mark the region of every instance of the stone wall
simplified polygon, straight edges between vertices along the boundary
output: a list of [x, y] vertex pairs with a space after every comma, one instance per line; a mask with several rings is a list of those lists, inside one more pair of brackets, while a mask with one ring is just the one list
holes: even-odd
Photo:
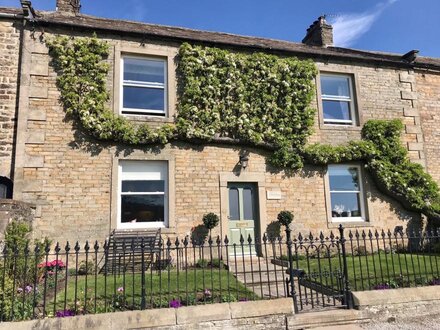
[[[153, 160], [168, 160], [170, 165], [170, 183], [173, 187], [169, 207], [171, 216], [169, 227], [163, 230], [163, 234], [183, 236], [189, 234], [191, 228], [200, 224], [204, 213], [213, 212], [222, 215], [221, 225], [214, 233], [227, 234], [227, 202], [224, 198], [220, 180], [224, 173], [234, 175], [231, 179], [239, 181], [243, 176], [252, 177], [252, 181], [258, 181], [260, 196], [260, 222], [261, 232], [265, 231], [267, 224], [276, 219], [278, 212], [284, 209], [293, 210], [295, 214], [294, 230], [303, 232], [335, 229], [338, 224], [329, 222], [326, 205], [325, 168], [308, 166], [302, 171], [293, 175], [272, 168], [266, 164], [265, 153], [252, 148], [246, 148], [250, 153], [249, 167], [238, 176], [237, 170], [239, 155], [244, 148], [213, 145], [199, 146], [183, 143], [174, 143], [162, 148], [133, 148], [97, 142], [89, 138], [85, 132], [66, 116], [59, 102], [59, 92], [56, 86], [56, 75], [50, 66], [47, 48], [37, 38], [33, 39], [27, 34], [24, 64], [23, 79], [29, 81], [29, 86], [23, 85], [25, 95], [20, 107], [20, 125], [28, 129], [19, 133], [14, 197], [37, 204], [35, 220], [36, 236], [56, 237], [61, 240], [104, 239], [116, 227], [117, 191], [117, 164], [120, 159]], [[418, 129], [410, 128], [419, 125], [413, 112], [405, 112], [413, 103], [407, 95], [413, 87], [403, 80], [411, 80], [411, 72], [390, 68], [379, 68], [364, 64], [346, 64], [335, 63], [317, 63], [321, 70], [345, 72], [355, 75], [359, 111], [362, 123], [371, 118], [382, 119], [402, 118], [408, 127], [402, 138], [410, 150], [412, 159], [422, 162], [424, 155], [420, 151], [412, 150], [411, 143], [419, 143]], [[417, 226], [421, 217], [401, 209], [400, 204], [379, 193], [369, 177], [364, 173], [369, 223], [346, 223], [346, 227], [362, 229], [405, 227], [410, 220]], [[111, 70], [107, 81], [112, 96], [108, 105], [118, 113], [119, 67], [118, 55], [125, 50], [137, 54], [164, 54], [173, 66], [178, 45], [144, 40], [145, 45], [140, 45], [140, 40], [127, 38], [123, 40], [113, 35], [100, 35], [111, 44], [111, 52], [108, 60]], [[315, 132], [309, 141], [336, 144], [360, 138], [360, 127], [322, 127], [317, 111]], [[278, 199], [267, 199], [266, 191], [275, 191], [282, 196]], [[170, 94], [175, 92], [175, 80], [170, 82]], [[311, 105], [318, 108], [318, 96]], [[51, 37], [50, 30], [46, 30], [45, 37]]]
[[424, 134], [424, 149], [426, 153], [427, 170], [440, 185], [440, 127], [439, 123], [440, 117], [440, 72], [429, 72], [421, 71], [416, 73], [416, 82], [418, 98], [418, 104], [420, 115], [418, 119], [421, 123], [421, 127]]
[[365, 291], [353, 292], [354, 303], [356, 308], [366, 317], [370, 318], [376, 322], [394, 320], [403, 320], [407, 318], [422, 317], [429, 315], [438, 315], [440, 300], [440, 292], [436, 286], [426, 287], [404, 288], [384, 290]]
[[11, 178], [12, 172], [12, 162], [14, 139], [14, 133], [16, 118], [16, 104], [18, 72], [18, 67], [20, 43], [20, 28], [19, 24], [12, 21], [0, 19], [0, 176]]
[[[19, 330], [58, 329], [72, 330], [77, 329], [112, 329], [116, 330], [137, 329], [162, 329], [177, 330], [210, 329], [214, 330], [227, 329], [236, 329], [240, 330], [253, 329], [303, 329], [316, 328], [324, 326], [334, 326], [344, 324], [356, 324], [368, 322], [370, 320], [357, 311], [351, 310], [333, 310], [321, 312], [298, 314], [293, 314], [292, 298], [247, 302], [228, 303], [197, 306], [139, 311], [121, 312], [53, 319], [47, 318], [46, 319], [14, 323], [14, 329]], [[0, 330], [9, 329], [11, 323], [0, 323]]]
[[13, 221], [25, 222], [32, 226], [33, 221], [35, 213], [35, 205], [28, 203], [13, 200], [9, 199], [0, 199], [0, 240], [3, 239], [5, 230], [8, 224]]
[[[171, 308], [141, 311], [123, 312], [80, 316], [61, 319], [48, 319], [14, 323], [17, 330], [34, 329], [112, 329], [116, 330], [153, 328], [158, 329], [223, 329], [227, 328], [240, 329], [274, 329], [286, 328], [287, 322], [287, 316], [293, 315], [292, 300], [288, 298], [269, 301], [263, 301], [215, 304], [200, 306], [192, 306], [175, 309]], [[0, 329], [9, 329], [10, 323], [0, 323]]]

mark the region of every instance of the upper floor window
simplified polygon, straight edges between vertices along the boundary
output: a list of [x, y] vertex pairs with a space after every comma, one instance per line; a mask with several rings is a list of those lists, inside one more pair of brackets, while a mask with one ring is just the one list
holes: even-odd
[[328, 172], [330, 196], [332, 220], [335, 221], [362, 221], [366, 219], [365, 214], [364, 199], [360, 167], [356, 165], [328, 165]]
[[122, 114], [143, 115], [166, 116], [167, 103], [166, 99], [167, 91], [167, 85], [166, 61], [165, 59], [125, 56], [121, 58], [122, 64], [122, 69]]
[[323, 118], [324, 124], [349, 125], [356, 125], [356, 120], [355, 105], [353, 93], [353, 84], [352, 77], [348, 75], [326, 74], [321, 74], [320, 76]]

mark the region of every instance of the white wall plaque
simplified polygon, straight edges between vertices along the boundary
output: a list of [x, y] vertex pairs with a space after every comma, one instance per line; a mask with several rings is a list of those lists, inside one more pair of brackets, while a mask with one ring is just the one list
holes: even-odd
[[278, 190], [274, 191], [267, 190], [266, 192], [267, 194], [267, 199], [270, 200], [280, 200], [282, 196], [281, 193], [282, 192]]

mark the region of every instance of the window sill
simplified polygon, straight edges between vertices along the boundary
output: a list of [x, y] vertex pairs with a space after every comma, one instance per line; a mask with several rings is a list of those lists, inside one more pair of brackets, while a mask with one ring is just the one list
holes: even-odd
[[132, 115], [122, 114], [121, 116], [125, 118], [130, 121], [142, 122], [146, 122], [165, 123], [173, 123], [175, 118], [146, 115]]
[[329, 222], [327, 225], [328, 229], [336, 229], [342, 224], [344, 228], [350, 228], [369, 227], [373, 227], [373, 225], [368, 221], [343, 221], [339, 222]]
[[320, 123], [320, 129], [323, 130], [327, 130], [346, 131], [361, 131], [362, 127], [358, 125], [344, 125], [330, 124]]

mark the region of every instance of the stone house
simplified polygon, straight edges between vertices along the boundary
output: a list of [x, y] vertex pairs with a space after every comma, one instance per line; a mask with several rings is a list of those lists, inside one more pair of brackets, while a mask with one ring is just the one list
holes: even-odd
[[[440, 128], [436, 123], [440, 106], [440, 60], [418, 56], [414, 51], [403, 55], [364, 51], [332, 47], [332, 27], [322, 17], [311, 25], [302, 43], [275, 40], [92, 17], [79, 13], [79, 1], [57, 0], [57, 12], [35, 11], [29, 1], [21, 1], [22, 9], [0, 8], [0, 198], [11, 198], [14, 202], [1, 200], [0, 220], [9, 221], [16, 212], [31, 217], [35, 235], [65, 240], [104, 239], [112, 230], [158, 228], [166, 235], [188, 235], [193, 227], [200, 225], [203, 214], [213, 212], [220, 215], [220, 225], [214, 232], [237, 239], [237, 233], [261, 235], [281, 210], [291, 210], [295, 213], [294, 230], [303, 232], [335, 229], [342, 222], [347, 228], [366, 229], [392, 229], [420, 223], [422, 215], [407, 210], [398, 202], [380, 192], [360, 163], [319, 166], [306, 165], [303, 170], [292, 174], [272, 168], [266, 161], [267, 151], [254, 147], [208, 143], [201, 146], [179, 140], [155, 149], [129, 146], [95, 140], [73, 121], [66, 118], [46, 44], [42, 40], [54, 35], [91, 36], [93, 31], [110, 45], [108, 85], [110, 95], [109, 106], [115, 113], [134, 121], [156, 126], [175, 121], [177, 96], [176, 57], [182, 43], [187, 42], [246, 52], [261, 52], [314, 60], [319, 72], [315, 80], [316, 91], [311, 106], [316, 109], [314, 132], [308, 142], [339, 144], [360, 139], [362, 125], [369, 119], [401, 119], [405, 128], [401, 138], [412, 160], [421, 164], [440, 184]], [[29, 206], [33, 212], [23, 212]]]

